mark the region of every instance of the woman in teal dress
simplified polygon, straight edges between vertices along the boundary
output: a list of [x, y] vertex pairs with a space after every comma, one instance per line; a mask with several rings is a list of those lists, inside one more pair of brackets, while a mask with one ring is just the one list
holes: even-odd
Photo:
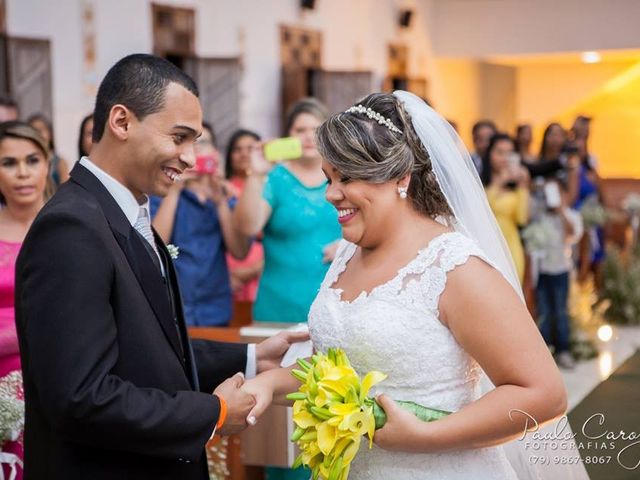
[[[285, 135], [298, 137], [301, 141], [303, 153], [301, 158], [282, 163], [274, 167], [263, 159], [261, 148], [254, 150], [244, 190], [234, 212], [234, 223], [245, 235], [254, 236], [263, 231], [263, 243], [265, 254], [265, 264], [253, 310], [253, 317], [256, 322], [306, 322], [309, 309], [334, 256], [341, 233], [336, 209], [325, 200], [326, 178], [321, 169], [322, 162], [315, 143], [315, 130], [328, 116], [324, 106], [315, 99], [304, 99], [293, 105], [287, 117]], [[309, 471], [268, 467], [266, 480], [309, 480]]]

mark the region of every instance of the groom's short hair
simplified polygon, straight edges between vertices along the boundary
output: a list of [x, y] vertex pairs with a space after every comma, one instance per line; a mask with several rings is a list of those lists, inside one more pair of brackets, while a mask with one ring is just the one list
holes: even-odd
[[139, 120], [143, 120], [147, 115], [160, 111], [164, 105], [166, 89], [170, 83], [177, 83], [198, 97], [199, 93], [196, 85], [192, 78], [168, 61], [162, 58], [147, 54], [132, 54], [121, 59], [109, 70], [99, 87], [96, 99], [92, 137], [94, 143], [99, 142], [103, 135], [107, 120], [112, 107], [117, 104], [125, 105]]

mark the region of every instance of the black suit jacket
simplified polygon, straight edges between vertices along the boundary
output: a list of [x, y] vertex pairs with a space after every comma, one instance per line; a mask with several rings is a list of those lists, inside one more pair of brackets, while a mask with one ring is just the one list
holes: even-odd
[[166, 270], [167, 285], [143, 243], [112, 196], [90, 171], [78, 164], [71, 173], [71, 178], [42, 209], [26, 237], [16, 264], [16, 320], [22, 361], [26, 407], [25, 446], [25, 480], [58, 479], [154, 479], [207, 479], [204, 447], [219, 416], [219, 402], [211, 393], [215, 386], [238, 371], [244, 371], [246, 364], [246, 345], [198, 341], [188, 342], [175, 272], [164, 243], [156, 239]]

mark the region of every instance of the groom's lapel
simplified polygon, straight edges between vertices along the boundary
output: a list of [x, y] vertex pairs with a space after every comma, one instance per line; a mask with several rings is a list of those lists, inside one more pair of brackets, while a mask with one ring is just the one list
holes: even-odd
[[71, 179], [93, 194], [99, 203], [116, 239], [123, 251], [151, 307], [175, 353], [184, 366], [184, 359], [172, 310], [164, 280], [142, 242], [143, 240], [136, 233], [122, 210], [113, 197], [97, 178], [88, 169], [77, 163], [71, 173]]
[[162, 239], [154, 229], [152, 229], [154, 234], [155, 242], [162, 258], [162, 262], [165, 267], [165, 274], [170, 286], [173, 299], [174, 312], [177, 319], [177, 327], [180, 332], [184, 352], [187, 360], [186, 367], [191, 377], [191, 382], [194, 390], [199, 391], [199, 382], [197, 372], [197, 367], [185, 321], [183, 304], [176, 271], [173, 260], [167, 248]]
[[175, 352], [182, 363], [184, 363], [184, 358], [178, 335], [176, 323], [173, 317], [173, 313], [166, 286], [164, 280], [149, 254], [143, 243], [144, 240], [132, 230], [127, 240], [126, 246], [124, 250], [128, 260], [131, 265], [146, 296]]

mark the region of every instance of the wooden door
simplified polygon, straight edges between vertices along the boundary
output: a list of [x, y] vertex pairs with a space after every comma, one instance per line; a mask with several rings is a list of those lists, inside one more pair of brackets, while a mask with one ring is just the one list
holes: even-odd
[[281, 72], [282, 115], [283, 125], [284, 125], [287, 112], [292, 105], [303, 97], [307, 97], [311, 95], [311, 90], [309, 84], [309, 71], [307, 68], [295, 65], [283, 65]]
[[34, 113], [42, 113], [52, 119], [52, 98], [51, 77], [50, 42], [47, 40], [7, 37], [7, 54], [9, 91], [19, 105], [21, 118], [25, 118]]
[[371, 72], [349, 72], [317, 71], [312, 74], [312, 94], [326, 105], [331, 113], [336, 113], [344, 110], [373, 91], [373, 77]]
[[200, 93], [200, 101], [202, 106], [204, 120], [212, 124], [217, 138], [218, 148], [223, 152], [230, 136], [239, 126], [240, 108], [240, 98], [239, 85], [241, 78], [240, 62], [238, 58], [219, 59], [215, 58], [186, 58], [184, 64], [184, 69], [197, 83]]
[[173, 56], [180, 57], [192, 56], [195, 52], [195, 13], [194, 9], [169, 6], [151, 3], [152, 15], [152, 21], [154, 54], [165, 58]]
[[280, 41], [282, 73], [281, 91], [282, 107], [282, 118], [284, 119], [289, 108], [297, 101], [304, 97], [312, 95], [311, 78], [314, 71], [321, 69], [322, 57], [322, 32], [296, 27], [280, 26]]
[[0, 95], [9, 93], [8, 62], [6, 52], [7, 44], [7, 40], [6, 35], [0, 34]]
[[6, 1], [4, 0], [0, 0], [0, 34], [2, 34], [6, 33]]

